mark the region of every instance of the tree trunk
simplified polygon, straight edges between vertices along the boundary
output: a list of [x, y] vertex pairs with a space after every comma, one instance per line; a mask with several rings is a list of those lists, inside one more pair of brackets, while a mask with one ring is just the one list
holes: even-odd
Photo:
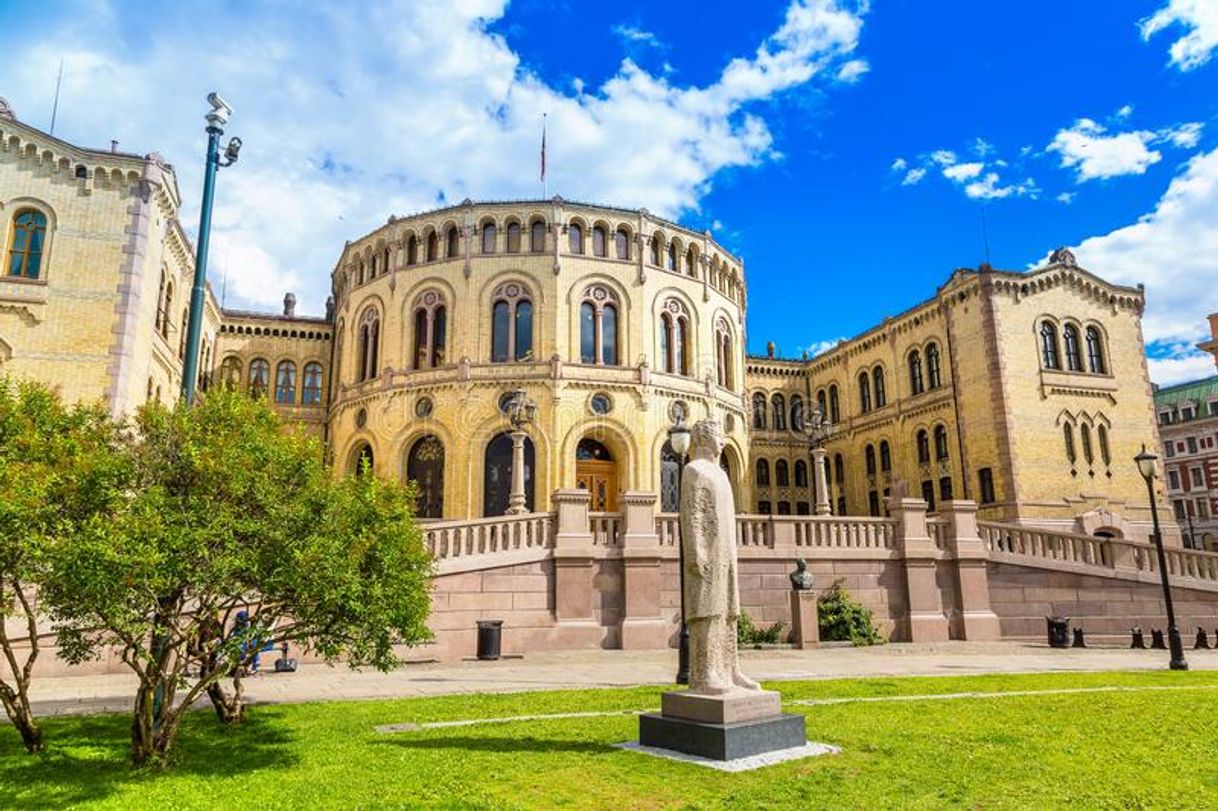
[[28, 752], [32, 754], [40, 752], [44, 750], [43, 734], [31, 709], [26, 695], [22, 692], [13, 696], [5, 696], [3, 702], [5, 710], [13, 726], [17, 729]]
[[222, 723], [232, 725], [239, 724], [244, 720], [245, 707], [243, 699], [243, 683], [239, 674], [233, 677], [234, 691], [231, 695], [225, 690], [223, 685], [218, 681], [208, 687], [207, 692], [219, 719]]
[[[173, 703], [174, 692], [167, 680], [148, 679], [141, 682], [136, 698], [133, 715], [131, 753], [133, 765], [140, 766], [155, 764], [163, 766], [170, 748], [174, 742], [184, 707], [175, 707]], [[163, 687], [158, 716], [157, 697], [158, 685]]]

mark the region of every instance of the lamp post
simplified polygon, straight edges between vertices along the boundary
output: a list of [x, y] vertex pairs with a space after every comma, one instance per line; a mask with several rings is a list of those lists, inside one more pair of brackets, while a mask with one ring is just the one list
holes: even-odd
[[228, 166], [236, 162], [242, 143], [241, 138], [231, 137], [221, 158], [219, 141], [233, 109], [213, 91], [206, 98], [213, 109], [206, 115], [208, 143], [194, 278], [190, 304], [182, 382], [182, 395], [188, 406], [193, 403], [199, 374], [199, 351], [201, 339], [207, 263], [216, 172], [218, 168]]
[[[677, 684], [689, 684], [689, 636], [686, 618], [685, 579], [685, 556], [680, 516], [679, 514], [677, 531], [681, 625], [680, 626], [678, 654], [678, 669], [675, 680]], [[685, 425], [683, 417], [679, 415], [676, 421], [668, 430], [668, 440], [671, 448], [678, 460], [677, 484], [678, 498], [678, 512], [681, 508], [681, 494], [684, 468], [690, 444], [691, 434], [689, 427]]]
[[1184, 657], [1182, 642], [1176, 624], [1163, 543], [1153, 486], [1153, 481], [1157, 475], [1156, 464], [1158, 458], [1155, 454], [1148, 452], [1144, 444], [1142, 450], [1134, 459], [1140, 473], [1146, 482], [1150, 503], [1154, 536], [1167, 616], [1170, 653], [1170, 670], [1188, 670], [1188, 665]]
[[524, 441], [527, 436], [525, 429], [535, 421], [537, 406], [524, 389], [518, 389], [511, 392], [506, 402], [505, 411], [511, 424], [512, 456], [511, 488], [508, 503], [507, 514], [512, 515], [524, 514], [528, 511], [525, 489], [524, 460]]
[[818, 403], [811, 410], [805, 425], [804, 433], [808, 440], [810, 453], [813, 463], [816, 492], [815, 515], [830, 515], [831, 505], [828, 491], [827, 456], [824, 445], [832, 434], [833, 426]]

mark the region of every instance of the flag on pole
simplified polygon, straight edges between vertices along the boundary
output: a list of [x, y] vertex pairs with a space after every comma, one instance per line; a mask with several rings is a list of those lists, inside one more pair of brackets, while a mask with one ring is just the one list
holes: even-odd
[[546, 180], [546, 118], [547, 114], [543, 114], [543, 133], [541, 142], [540, 163], [540, 180], [544, 184]]

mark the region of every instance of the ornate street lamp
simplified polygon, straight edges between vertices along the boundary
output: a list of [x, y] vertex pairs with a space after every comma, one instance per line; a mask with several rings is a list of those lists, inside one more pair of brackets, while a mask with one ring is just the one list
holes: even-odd
[[511, 515], [524, 514], [528, 512], [525, 492], [524, 461], [524, 441], [527, 435], [525, 429], [536, 421], [537, 404], [529, 398], [524, 388], [511, 391], [505, 401], [504, 410], [512, 427], [510, 434], [512, 442], [512, 460], [511, 489], [508, 502], [507, 514]]
[[1148, 452], [1144, 444], [1142, 450], [1134, 459], [1140, 473], [1146, 482], [1151, 510], [1155, 543], [1167, 615], [1170, 653], [1170, 670], [1188, 670], [1188, 665], [1184, 657], [1182, 642], [1176, 624], [1161, 530], [1157, 513], [1157, 508], [1153, 485], [1157, 472], [1156, 463], [1158, 459], [1157, 455]]
[[[677, 684], [689, 684], [689, 636], [686, 617], [684, 550], [680, 517], [678, 516], [677, 535], [681, 622], [679, 636]], [[668, 429], [668, 438], [669, 444], [678, 461], [677, 483], [678, 503], [678, 512], [681, 508], [681, 496], [683, 473], [690, 445], [691, 433], [682, 415], [678, 414], [676, 422]]]
[[831, 511], [830, 499], [828, 491], [827, 456], [824, 446], [833, 433], [834, 427], [818, 403], [810, 411], [804, 425], [804, 435], [808, 442], [809, 450], [813, 463], [816, 491], [816, 502], [814, 511], [816, 515], [828, 515]]

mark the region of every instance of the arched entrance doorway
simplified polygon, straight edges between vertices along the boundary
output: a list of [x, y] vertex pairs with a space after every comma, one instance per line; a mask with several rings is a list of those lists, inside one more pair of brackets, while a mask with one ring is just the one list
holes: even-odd
[[[484, 458], [484, 500], [483, 515], [488, 517], [506, 514], [511, 489], [512, 447], [511, 436], [505, 432], [494, 437], [487, 446]], [[524, 484], [526, 507], [530, 513], [534, 510], [534, 486], [535, 452], [532, 440], [526, 436], [523, 443], [524, 467]]]
[[[665, 441], [661, 449], [660, 468], [660, 512], [673, 513], [678, 512], [680, 495], [679, 490], [679, 461], [669, 441]], [[720, 468], [725, 472], [736, 496], [736, 482], [733, 473], [731, 460], [725, 448], [719, 459]]]
[[374, 457], [373, 452], [369, 444], [363, 442], [352, 458], [352, 464], [350, 472], [356, 475], [362, 475], [366, 472], [372, 472], [374, 468]]
[[445, 453], [443, 443], [433, 435], [427, 435], [417, 440], [412, 446], [407, 457], [406, 479], [415, 483], [417, 491], [415, 507], [417, 518], [441, 519], [443, 512], [443, 498]]
[[591, 499], [590, 510], [598, 512], [614, 512], [617, 508], [617, 497], [618, 483], [616, 465], [610, 452], [602, 443], [590, 438], [584, 438], [578, 443], [576, 451], [576, 487], [590, 491]]

